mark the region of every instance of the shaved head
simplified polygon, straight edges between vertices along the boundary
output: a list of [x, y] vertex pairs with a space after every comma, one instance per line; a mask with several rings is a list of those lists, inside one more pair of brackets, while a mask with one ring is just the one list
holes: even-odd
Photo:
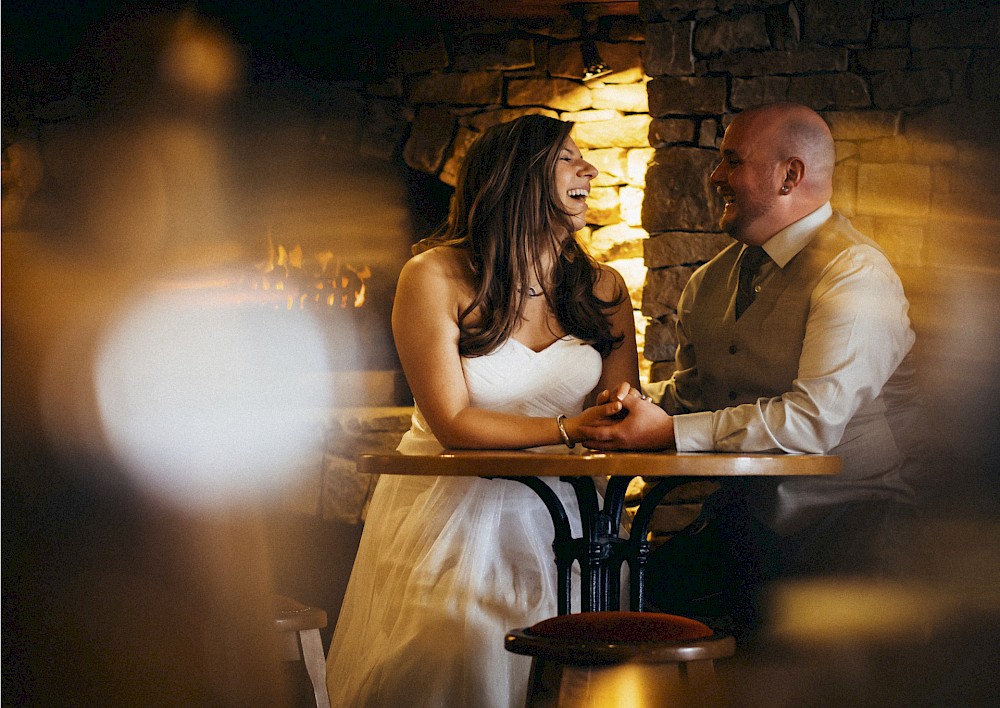
[[806, 106], [794, 103], [772, 103], [749, 109], [737, 115], [733, 122], [749, 121], [754, 130], [762, 131], [770, 147], [773, 159], [781, 161], [796, 157], [800, 158], [806, 166], [806, 187], [824, 195], [823, 200], [828, 199], [832, 189], [832, 182], [835, 163], [835, 145], [829, 127], [820, 115]]

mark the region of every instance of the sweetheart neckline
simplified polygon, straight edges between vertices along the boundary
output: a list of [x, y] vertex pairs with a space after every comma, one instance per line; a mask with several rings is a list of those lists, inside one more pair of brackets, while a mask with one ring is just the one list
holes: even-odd
[[577, 338], [572, 335], [568, 334], [554, 340], [540, 350], [536, 350], [512, 336], [508, 340], [514, 342], [524, 349], [534, 354], [541, 354], [547, 351], [561, 341], [567, 341]]

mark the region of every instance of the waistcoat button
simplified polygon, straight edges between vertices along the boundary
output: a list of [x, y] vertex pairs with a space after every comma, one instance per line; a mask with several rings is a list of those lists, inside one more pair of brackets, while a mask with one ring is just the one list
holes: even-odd
[[737, 352], [737, 348], [735, 344], [730, 346], [728, 350], [730, 354], [736, 354]]
[[734, 401], [737, 397], [737, 392], [731, 390], [728, 394], [729, 399]]

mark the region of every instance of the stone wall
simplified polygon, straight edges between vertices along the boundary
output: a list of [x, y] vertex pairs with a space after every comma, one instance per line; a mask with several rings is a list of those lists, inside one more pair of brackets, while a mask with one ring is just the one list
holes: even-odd
[[370, 154], [388, 159], [397, 153], [410, 168], [435, 176], [452, 187], [468, 146], [486, 127], [524, 114], [539, 113], [575, 122], [573, 138], [600, 175], [593, 181], [586, 226], [578, 235], [597, 259], [613, 264], [624, 276], [633, 300], [640, 343], [646, 325], [640, 309], [645, 272], [641, 245], [648, 235], [642, 225], [646, 167], [653, 155], [646, 75], [642, 69], [643, 25], [638, 17], [606, 18], [597, 23], [595, 34], [596, 48], [613, 73], [584, 83], [581, 47], [584, 26], [575, 18], [434, 25], [408, 37], [393, 50], [393, 77], [369, 88], [369, 112], [364, 128], [364, 143]]

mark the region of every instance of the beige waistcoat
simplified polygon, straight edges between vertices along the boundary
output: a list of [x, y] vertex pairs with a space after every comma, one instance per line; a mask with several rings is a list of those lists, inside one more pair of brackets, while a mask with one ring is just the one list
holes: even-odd
[[[696, 387], [686, 387], [678, 380], [676, 392], [682, 400], [699, 403], [691, 410], [715, 410], [777, 396], [792, 390], [792, 382], [796, 378], [810, 306], [810, 296], [830, 261], [844, 249], [859, 243], [879, 246], [853, 228], [845, 218], [835, 213], [803, 249], [783, 268], [775, 268], [764, 289], [737, 322], [733, 316], [738, 275], [739, 242], [731, 245], [697, 275], [696, 306], [681, 301], [684, 328], [697, 360]], [[790, 533], [819, 518], [831, 506], [846, 502], [879, 499], [913, 500], [913, 491], [906, 479], [916, 441], [912, 424], [918, 413], [912, 353], [907, 355], [878, 395], [859, 410], [848, 423], [840, 443], [828, 453], [842, 457], [844, 471], [836, 478], [794, 478], [781, 481], [755, 480], [754, 511], [760, 519], [781, 533]], [[678, 363], [683, 366], [685, 350], [678, 351]]]

